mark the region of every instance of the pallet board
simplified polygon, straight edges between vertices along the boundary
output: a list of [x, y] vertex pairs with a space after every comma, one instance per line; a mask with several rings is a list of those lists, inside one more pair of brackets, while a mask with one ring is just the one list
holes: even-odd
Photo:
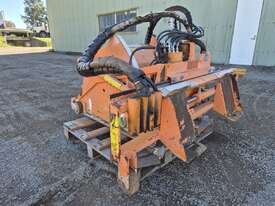
[[[111, 154], [110, 132], [108, 127], [104, 124], [100, 122], [93, 120], [88, 117], [83, 117], [78, 119], [64, 123], [64, 132], [66, 139], [73, 142], [78, 141], [85, 143], [87, 147], [88, 156], [93, 159], [98, 156], [102, 156], [108, 160], [116, 165], [117, 163], [116, 161], [112, 161]], [[142, 180], [151, 174], [158, 169], [164, 166], [176, 158], [170, 151], [165, 148], [165, 146], [161, 146], [160, 150], [164, 150], [165, 152], [162, 162], [159, 158], [150, 148], [145, 149], [138, 153], [138, 166], [137, 170], [140, 171], [140, 180]], [[208, 125], [205, 125], [205, 121], [202, 121], [198, 127], [201, 127], [201, 134], [197, 138], [197, 142], [185, 148], [188, 155], [188, 163], [195, 159], [197, 157], [201, 155], [207, 148], [202, 144], [198, 142], [202, 141], [205, 138], [212, 133], [212, 127], [208, 127]], [[125, 141], [128, 137], [124, 135], [121, 136], [121, 141]]]
[[70, 141], [74, 141], [78, 140], [86, 144], [88, 153], [88, 156], [93, 159], [98, 153], [104, 157], [108, 160], [111, 161], [111, 149], [109, 132], [109, 128], [103, 125], [98, 123], [87, 117], [82, 117], [82, 118], [64, 123], [64, 133], [66, 138]]

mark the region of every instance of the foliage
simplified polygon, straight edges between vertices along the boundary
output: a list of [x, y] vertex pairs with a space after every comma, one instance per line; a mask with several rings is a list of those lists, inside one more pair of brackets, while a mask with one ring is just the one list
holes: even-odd
[[6, 19], [5, 24], [6, 28], [15, 28], [16, 27], [14, 22], [7, 20]]
[[0, 48], [5, 48], [10, 46], [7, 44], [6, 43], [3, 36], [0, 36]]
[[47, 47], [51, 48], [52, 47], [52, 43], [51, 38], [42, 38], [34, 37], [34, 39], [36, 39], [40, 41], [46, 42], [47, 43]]
[[47, 24], [47, 14], [46, 9], [42, 0], [24, 0], [25, 9], [24, 10], [25, 15], [21, 16], [24, 22], [27, 24], [28, 28], [31, 28], [37, 25], [41, 25], [43, 23]]

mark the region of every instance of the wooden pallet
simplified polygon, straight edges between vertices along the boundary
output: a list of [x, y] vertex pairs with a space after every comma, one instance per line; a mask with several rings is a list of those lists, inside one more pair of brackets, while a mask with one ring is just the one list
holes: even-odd
[[[110, 132], [108, 127], [103, 124], [93, 120], [88, 117], [83, 117], [78, 119], [64, 123], [64, 132], [66, 139], [73, 142], [77, 142], [81, 141], [87, 145], [88, 156], [93, 159], [99, 155], [103, 156], [105, 158], [115, 164], [117, 163], [111, 159], [111, 153]], [[159, 159], [152, 151], [145, 149], [139, 153], [138, 157], [138, 169], [142, 171], [141, 180], [148, 176], [158, 169], [164, 166], [176, 158], [168, 149], [166, 152], [163, 160], [161, 162]], [[206, 151], [206, 147], [199, 142], [212, 133], [212, 130], [207, 129], [212, 127], [204, 127], [200, 126], [204, 128], [199, 136], [197, 136], [197, 141], [193, 144], [185, 148], [188, 155], [188, 163], [192, 161]], [[124, 135], [122, 135], [122, 142], [128, 138]], [[167, 149], [163, 146], [161, 146], [163, 150]]]
[[78, 119], [64, 123], [64, 134], [67, 140], [74, 142], [79, 141], [84, 142], [87, 146], [88, 156], [93, 159], [99, 154], [106, 158], [107, 160], [111, 161], [111, 146], [109, 132], [109, 128], [87, 117], [83, 117]]

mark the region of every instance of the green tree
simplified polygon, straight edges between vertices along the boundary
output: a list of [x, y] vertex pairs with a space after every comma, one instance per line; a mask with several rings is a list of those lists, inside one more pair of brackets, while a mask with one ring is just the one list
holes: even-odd
[[16, 27], [14, 23], [14, 22], [7, 20], [6, 19], [5, 24], [6, 28], [15, 28]]
[[31, 28], [37, 25], [41, 25], [43, 23], [47, 23], [47, 14], [46, 9], [42, 0], [24, 0], [24, 4], [25, 8], [24, 11], [25, 15], [21, 16], [23, 20], [27, 25], [30, 29]]

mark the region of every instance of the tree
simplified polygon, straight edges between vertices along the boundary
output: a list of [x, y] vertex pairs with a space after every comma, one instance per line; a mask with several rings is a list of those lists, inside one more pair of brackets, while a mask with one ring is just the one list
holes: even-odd
[[14, 23], [14, 22], [7, 20], [6, 19], [5, 24], [6, 28], [15, 28], [16, 27]]
[[24, 10], [25, 15], [21, 16], [23, 20], [27, 25], [30, 29], [31, 28], [37, 25], [41, 25], [43, 23], [47, 24], [47, 14], [46, 9], [42, 0], [24, 0], [25, 9]]

